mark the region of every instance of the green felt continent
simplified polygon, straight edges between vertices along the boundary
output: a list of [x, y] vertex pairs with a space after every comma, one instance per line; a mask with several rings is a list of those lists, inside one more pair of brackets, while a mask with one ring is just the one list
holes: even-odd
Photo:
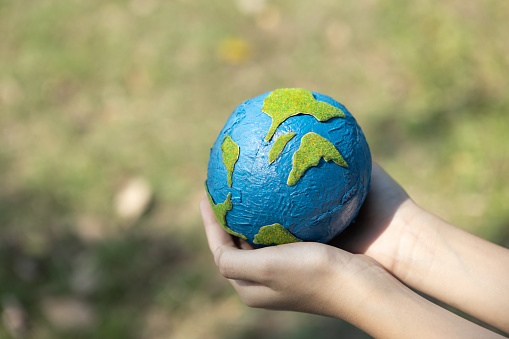
[[226, 217], [227, 212], [231, 210], [233, 206], [231, 200], [231, 193], [228, 193], [227, 197], [224, 203], [215, 204], [209, 192], [206, 183], [205, 185], [206, 191], [208, 199], [213, 211], [217, 221], [223, 228], [226, 232], [230, 234], [241, 238], [245, 240], [248, 239], [243, 235], [234, 231], [227, 226]]
[[225, 136], [221, 145], [221, 148], [223, 159], [222, 159], [227, 169], [227, 174], [228, 186], [232, 188], [232, 177], [235, 164], [239, 157], [239, 152], [240, 150], [238, 145], [232, 140], [231, 136]]
[[285, 88], [281, 89], [277, 89], [272, 92], [264, 99], [264, 103], [261, 110], [272, 118], [272, 124], [264, 141], [270, 141], [278, 126], [288, 118], [300, 114], [304, 114], [311, 115], [321, 122], [326, 121], [334, 117], [345, 117], [344, 112], [337, 108], [327, 103], [315, 99], [311, 91], [298, 88]]
[[291, 133], [287, 133], [282, 135], [278, 137], [269, 152], [269, 164], [273, 163], [275, 161], [286, 145], [296, 134], [297, 133], [292, 132]]
[[333, 161], [337, 164], [343, 167], [348, 168], [347, 164], [337, 149], [330, 141], [319, 135], [313, 132], [311, 132], [304, 135], [301, 140], [301, 144], [298, 150], [293, 154], [293, 166], [288, 178], [287, 183], [290, 186], [295, 185], [307, 169], [313, 166], [317, 166], [322, 157], [325, 161]]
[[261, 245], [269, 245], [276, 244], [276, 245], [303, 241], [299, 239], [293, 235], [285, 228], [281, 225], [277, 223], [265, 226], [260, 228], [259, 232], [255, 235], [253, 243]]

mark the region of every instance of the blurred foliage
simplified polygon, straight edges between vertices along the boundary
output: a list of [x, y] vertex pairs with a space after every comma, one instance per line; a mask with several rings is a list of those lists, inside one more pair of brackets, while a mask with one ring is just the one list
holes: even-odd
[[[209, 149], [232, 109], [242, 101], [278, 87], [302, 87], [329, 95], [346, 105], [364, 129], [376, 160], [383, 165], [409, 192], [418, 203], [468, 231], [509, 247], [509, 183], [509, 151], [508, 132], [509, 2], [501, 0], [487, 0], [481, 3], [454, 0], [443, 2], [432, 0], [419, 2], [362, 0], [344, 3], [328, 0], [310, 2], [247, 0], [208, 1], [184, 0], [66, 0], [0, 0], [0, 295], [3, 317], [0, 338], [250, 338], [367, 337], [360, 331], [340, 321], [307, 315], [246, 309], [216, 271], [206, 245], [197, 206], [202, 196]], [[114, 206], [119, 193], [135, 178], [143, 178], [150, 186], [150, 202], [144, 213], [128, 218], [121, 217]]]

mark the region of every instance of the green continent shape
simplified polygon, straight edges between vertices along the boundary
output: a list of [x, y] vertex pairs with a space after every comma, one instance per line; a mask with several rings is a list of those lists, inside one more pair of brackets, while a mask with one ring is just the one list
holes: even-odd
[[230, 135], [225, 136], [221, 145], [222, 156], [222, 160], [227, 170], [227, 176], [228, 186], [232, 188], [232, 178], [234, 167], [239, 157], [239, 152], [240, 150], [238, 145], [232, 139]]
[[261, 245], [268, 245], [277, 244], [275, 245], [290, 243], [299, 242], [303, 241], [293, 235], [285, 228], [281, 225], [277, 223], [265, 226], [260, 228], [259, 232], [255, 235], [253, 243]]
[[308, 168], [318, 165], [321, 158], [322, 158], [326, 161], [333, 161], [337, 164], [348, 169], [348, 165], [334, 145], [327, 139], [313, 132], [311, 132], [304, 135], [301, 140], [301, 144], [298, 150], [293, 154], [293, 166], [288, 178], [287, 183], [290, 186], [295, 185]]
[[277, 158], [285, 147], [288, 142], [297, 134], [293, 132], [289, 133], [287, 133], [282, 135], [278, 137], [271, 148], [269, 152], [269, 164], [273, 163]]
[[290, 117], [300, 114], [305, 114], [314, 116], [320, 122], [326, 121], [334, 117], [345, 117], [345, 113], [341, 110], [327, 103], [315, 99], [311, 91], [298, 88], [283, 88], [272, 91], [265, 99], [261, 110], [272, 118], [272, 123], [264, 141], [270, 141], [276, 130], [280, 124]]
[[208, 199], [213, 211], [217, 221], [223, 228], [226, 232], [230, 234], [241, 238], [245, 240], [247, 239], [246, 236], [234, 231], [227, 226], [226, 217], [227, 212], [231, 210], [233, 206], [231, 200], [231, 193], [228, 193], [227, 197], [224, 203], [215, 204], [209, 192], [206, 183], [205, 185], [206, 191]]

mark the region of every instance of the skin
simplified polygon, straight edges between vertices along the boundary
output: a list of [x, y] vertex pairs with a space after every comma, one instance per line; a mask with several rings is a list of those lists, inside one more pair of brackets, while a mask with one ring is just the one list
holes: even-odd
[[345, 320], [377, 338], [503, 338], [497, 334], [470, 322], [442, 308], [413, 292], [408, 286], [453, 306], [505, 332], [509, 332], [509, 290], [506, 285], [509, 280], [509, 250], [491, 243], [460, 230], [421, 208], [411, 200], [402, 188], [378, 165], [373, 164], [372, 186], [354, 227], [349, 228], [329, 244], [311, 243], [294, 243], [254, 250], [246, 243], [227, 234], [216, 221], [208, 202], [202, 199], [200, 206], [209, 245], [220, 273], [230, 281], [244, 303], [251, 307], [312, 313]]

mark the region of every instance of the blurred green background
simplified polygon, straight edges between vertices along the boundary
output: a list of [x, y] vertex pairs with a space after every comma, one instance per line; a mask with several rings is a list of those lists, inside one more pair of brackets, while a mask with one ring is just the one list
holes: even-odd
[[231, 111], [242, 101], [278, 87], [302, 87], [329, 95], [348, 106], [365, 132], [375, 160], [394, 176], [419, 204], [470, 232], [509, 247], [509, 95], [509, 2], [504, 0], [466, 1], [340, 1], [240, 0], [208, 1], [186, 0], [0, 0], [0, 305], [2, 313], [1, 338], [363, 338], [367, 335], [341, 321], [300, 314], [255, 310], [244, 307], [226, 280], [219, 276], [206, 244], [197, 205], [202, 196], [209, 150]]

